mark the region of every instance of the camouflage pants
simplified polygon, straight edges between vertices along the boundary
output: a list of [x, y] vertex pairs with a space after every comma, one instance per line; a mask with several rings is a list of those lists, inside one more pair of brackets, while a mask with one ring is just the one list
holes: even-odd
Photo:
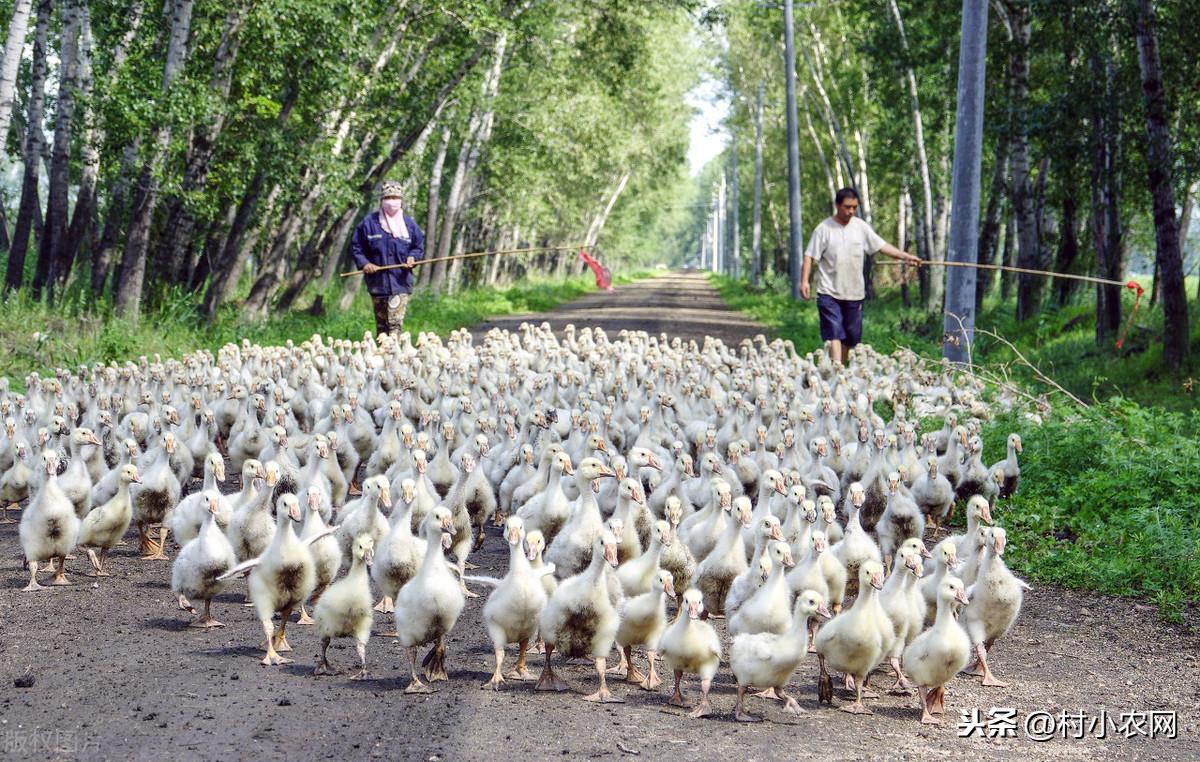
[[376, 296], [372, 297], [377, 336], [387, 333], [399, 334], [402, 329], [410, 294], [396, 294], [392, 295]]

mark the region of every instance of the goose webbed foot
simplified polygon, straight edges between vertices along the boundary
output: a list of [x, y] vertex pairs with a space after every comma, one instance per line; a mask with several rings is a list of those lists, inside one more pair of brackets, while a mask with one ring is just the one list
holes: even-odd
[[617, 697], [611, 693], [606, 684], [606, 657], [599, 657], [595, 659], [595, 667], [599, 680], [599, 689], [594, 693], [584, 697], [584, 700], [601, 703], [624, 703], [624, 699]]
[[177, 594], [177, 605], [180, 610], [195, 614], [196, 610], [194, 607], [183, 594]]
[[922, 713], [920, 724], [941, 725], [940, 720], [936, 718], [931, 710], [935, 700], [934, 696], [934, 692], [941, 689], [928, 689], [918, 686], [917, 690], [920, 698]]
[[315, 676], [334, 675], [338, 673], [333, 669], [325, 659], [321, 659], [315, 667], [312, 674]]
[[648, 667], [648, 673], [645, 679], [638, 684], [640, 688], [647, 691], [654, 691], [663, 683], [656, 670], [655, 660], [656, 652], [652, 651], [647, 651]]
[[[860, 682], [856, 693], [856, 700], [852, 703], [839, 707], [842, 711], [853, 714], [873, 714], [864, 704], [862, 700], [864, 696], [861, 684]], [[865, 678], [862, 682], [865, 682]]]
[[688, 714], [689, 718], [696, 719], [708, 716], [712, 713], [712, 707], [708, 698], [709, 689], [711, 685], [711, 679], [702, 680], [702, 697], [700, 702], [693, 711]]
[[388, 596], [383, 596], [378, 603], [374, 606], [374, 610], [383, 613], [394, 613], [394, 603], [392, 598]]
[[781, 700], [781, 696], [775, 687], [771, 687], [757, 693], [753, 694], [755, 698], [760, 698], [776, 700]]
[[552, 691], [561, 692], [567, 690], [568, 687], [554, 672], [551, 665], [551, 658], [554, 647], [549, 644], [545, 644], [545, 662], [543, 670], [534, 689], [540, 691]]
[[524, 666], [519, 668], [514, 668], [505, 674], [505, 678], [507, 679], [523, 681], [531, 681], [538, 678]]
[[260, 663], [264, 666], [274, 666], [291, 663], [291, 659], [281, 656], [275, 649], [274, 644], [276, 639], [273, 624], [269, 618], [262, 622], [266, 645], [266, 654]]
[[784, 712], [791, 714], [799, 714], [806, 713], [806, 710], [800, 707], [797, 701], [792, 697], [784, 693], [783, 690], [777, 690], [784, 702]]
[[832, 678], [824, 669], [824, 660], [822, 656], [820, 659], [821, 667], [821, 672], [818, 681], [818, 704], [825, 703], [832, 706], [833, 695]]
[[53, 586], [68, 586], [74, 584], [66, 578], [65, 570], [65, 557], [60, 557], [57, 571], [50, 584]]
[[445, 667], [445, 646], [443, 641], [440, 637], [434, 646], [433, 646], [422, 661], [422, 665], [425, 670], [425, 677], [429, 682], [446, 681], [449, 679]]
[[301, 606], [301, 611], [296, 623], [298, 625], [314, 625], [316, 621], [311, 618], [304, 605]]
[[675, 681], [673, 693], [668, 700], [668, 704], [678, 707], [685, 708], [691, 708], [691, 702], [687, 700], [681, 690], [681, 684], [682, 672], [677, 669], [674, 673]]
[[31, 592], [46, 589], [36, 581], [36, 577], [38, 566], [36, 560], [28, 564], [30, 571], [30, 580], [27, 586], [21, 589], [24, 592]]
[[762, 717], [750, 714], [744, 711], [744, 704], [747, 687], [739, 684], [737, 688], [737, 699], [734, 710], [735, 719], [740, 722], [762, 722]]

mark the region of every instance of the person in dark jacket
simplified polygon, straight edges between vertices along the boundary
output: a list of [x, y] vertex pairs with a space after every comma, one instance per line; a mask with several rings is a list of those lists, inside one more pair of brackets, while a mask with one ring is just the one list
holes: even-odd
[[[389, 180], [383, 183], [380, 208], [367, 215], [358, 225], [351, 240], [350, 253], [357, 267], [365, 273], [367, 287], [373, 302], [377, 336], [387, 332], [397, 334], [401, 331], [413, 283], [413, 264], [424, 258], [424, 233], [412, 218], [403, 210], [403, 189], [399, 182]], [[379, 270], [387, 265], [403, 265], [392, 269]]]

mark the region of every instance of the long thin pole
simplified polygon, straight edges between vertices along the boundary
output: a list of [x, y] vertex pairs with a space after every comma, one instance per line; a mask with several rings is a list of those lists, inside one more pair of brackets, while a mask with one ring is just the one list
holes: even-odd
[[[439, 262], [493, 255], [500, 255], [535, 252], [545, 252], [571, 250], [582, 248], [582, 244], [548, 247], [532, 247], [502, 250], [496, 250], [473, 252], [437, 258], [419, 260], [413, 263], [412, 268]], [[411, 266], [404, 264], [379, 266], [377, 271], [406, 268]], [[342, 278], [365, 274], [362, 270], [339, 273]]]
[[760, 80], [757, 91], [757, 97], [755, 127], [756, 131], [755, 144], [755, 152], [752, 231], [752, 260], [751, 281], [754, 286], [758, 286], [762, 275], [761, 240], [761, 209], [763, 158], [763, 111], [764, 85]]
[[737, 148], [736, 134], [731, 134], [731, 163], [730, 214], [729, 224], [731, 235], [731, 250], [730, 261], [731, 277], [735, 280], [740, 279], [740, 241], [739, 218], [739, 194]]
[[[958, 263], [975, 262], [977, 258], [986, 56], [988, 0], [963, 0], [961, 30], [954, 152], [952, 175], [952, 213], [947, 260]], [[948, 271], [944, 299], [944, 331], [943, 354], [946, 359], [959, 363], [969, 361], [974, 335], [976, 268], [955, 268]]]
[[[955, 268], [967, 268], [979, 270], [988, 270], [1012, 272], [1016, 273], [1074, 280], [1103, 285], [1112, 285], [1133, 288], [1130, 284], [1136, 281], [1121, 281], [1084, 275], [1041, 270], [1004, 265], [970, 262], [943, 260], [929, 260], [922, 262], [922, 266], [934, 265]], [[907, 263], [891, 260], [876, 260], [875, 265], [880, 266], [897, 266], [908, 267]]]
[[796, 87], [795, 76], [795, 56], [793, 18], [793, 0], [784, 0], [784, 18], [787, 142], [788, 164], [789, 254], [789, 274], [792, 300], [800, 300], [801, 243], [801, 209]]

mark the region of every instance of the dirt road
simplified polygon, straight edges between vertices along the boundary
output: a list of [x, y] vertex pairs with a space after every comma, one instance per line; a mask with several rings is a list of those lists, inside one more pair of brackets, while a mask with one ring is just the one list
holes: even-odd
[[[451, 760], [582, 758], [711, 759], [887, 759], [1200, 758], [1196, 724], [1200, 705], [1199, 638], [1158, 622], [1152, 608], [1134, 601], [1035, 587], [1012, 633], [995, 648], [992, 667], [1009, 688], [985, 688], [961, 678], [948, 687], [946, 723], [940, 727], [919, 726], [915, 698], [886, 695], [870, 703], [874, 716], [853, 716], [816, 704], [816, 660], [805, 660], [790, 688], [806, 712], [794, 717], [756, 698], [751, 709], [766, 716], [764, 724], [744, 725], [732, 721], [733, 683], [725, 666], [714, 684], [715, 717], [693, 721], [666, 704], [667, 690], [650, 693], [614, 682], [624, 704], [592, 705], [580, 699], [596, 685], [590, 666], [570, 666], [563, 672], [574, 691], [564, 694], [534, 693], [531, 684], [508, 683], [499, 694], [478, 689], [490, 673], [490, 647], [481, 624], [482, 598], [469, 602], [449, 642], [449, 680], [430, 696], [405, 696], [407, 662], [394, 640], [376, 636], [368, 645], [369, 680], [311, 676], [319, 644], [310, 627], [289, 627], [295, 664], [272, 668], [259, 667], [261, 631], [243, 602], [244, 582], [216, 601], [213, 614], [230, 626], [209, 632], [189, 630], [168, 589], [170, 563], [140, 561], [132, 544], [111, 556], [112, 577], [95, 582], [75, 572], [73, 586], [23, 594], [16, 524], [0, 525], [0, 671], [0, 758], [179, 759], [384, 759]], [[626, 328], [738, 340], [762, 329], [724, 307], [700, 276], [670, 276], [619, 288], [615, 295], [593, 295], [544, 316], [555, 324], [600, 322], [610, 332]], [[1014, 736], [957, 737], [958, 710], [977, 709], [985, 721], [993, 707], [1015, 709]], [[1085, 712], [1084, 739], [1030, 740], [1024, 727], [1025, 717]], [[485, 574], [502, 574], [505, 556], [495, 534], [473, 559]], [[1150, 712], [1177, 712], [1177, 739], [1147, 738]], [[342, 642], [329, 651], [335, 667], [350, 667], [354, 652]], [[1125, 739], [1128, 720], [1145, 722], [1137, 738]], [[13, 687], [28, 668], [35, 681], [33, 687]], [[1105, 724], [1093, 724], [1108, 712], [1107, 739], [1096, 738]], [[375, 630], [390, 628], [390, 617], [380, 616]], [[691, 678], [684, 683], [694, 699], [698, 688]], [[83, 559], [68, 563], [71, 571], [83, 571]]]

